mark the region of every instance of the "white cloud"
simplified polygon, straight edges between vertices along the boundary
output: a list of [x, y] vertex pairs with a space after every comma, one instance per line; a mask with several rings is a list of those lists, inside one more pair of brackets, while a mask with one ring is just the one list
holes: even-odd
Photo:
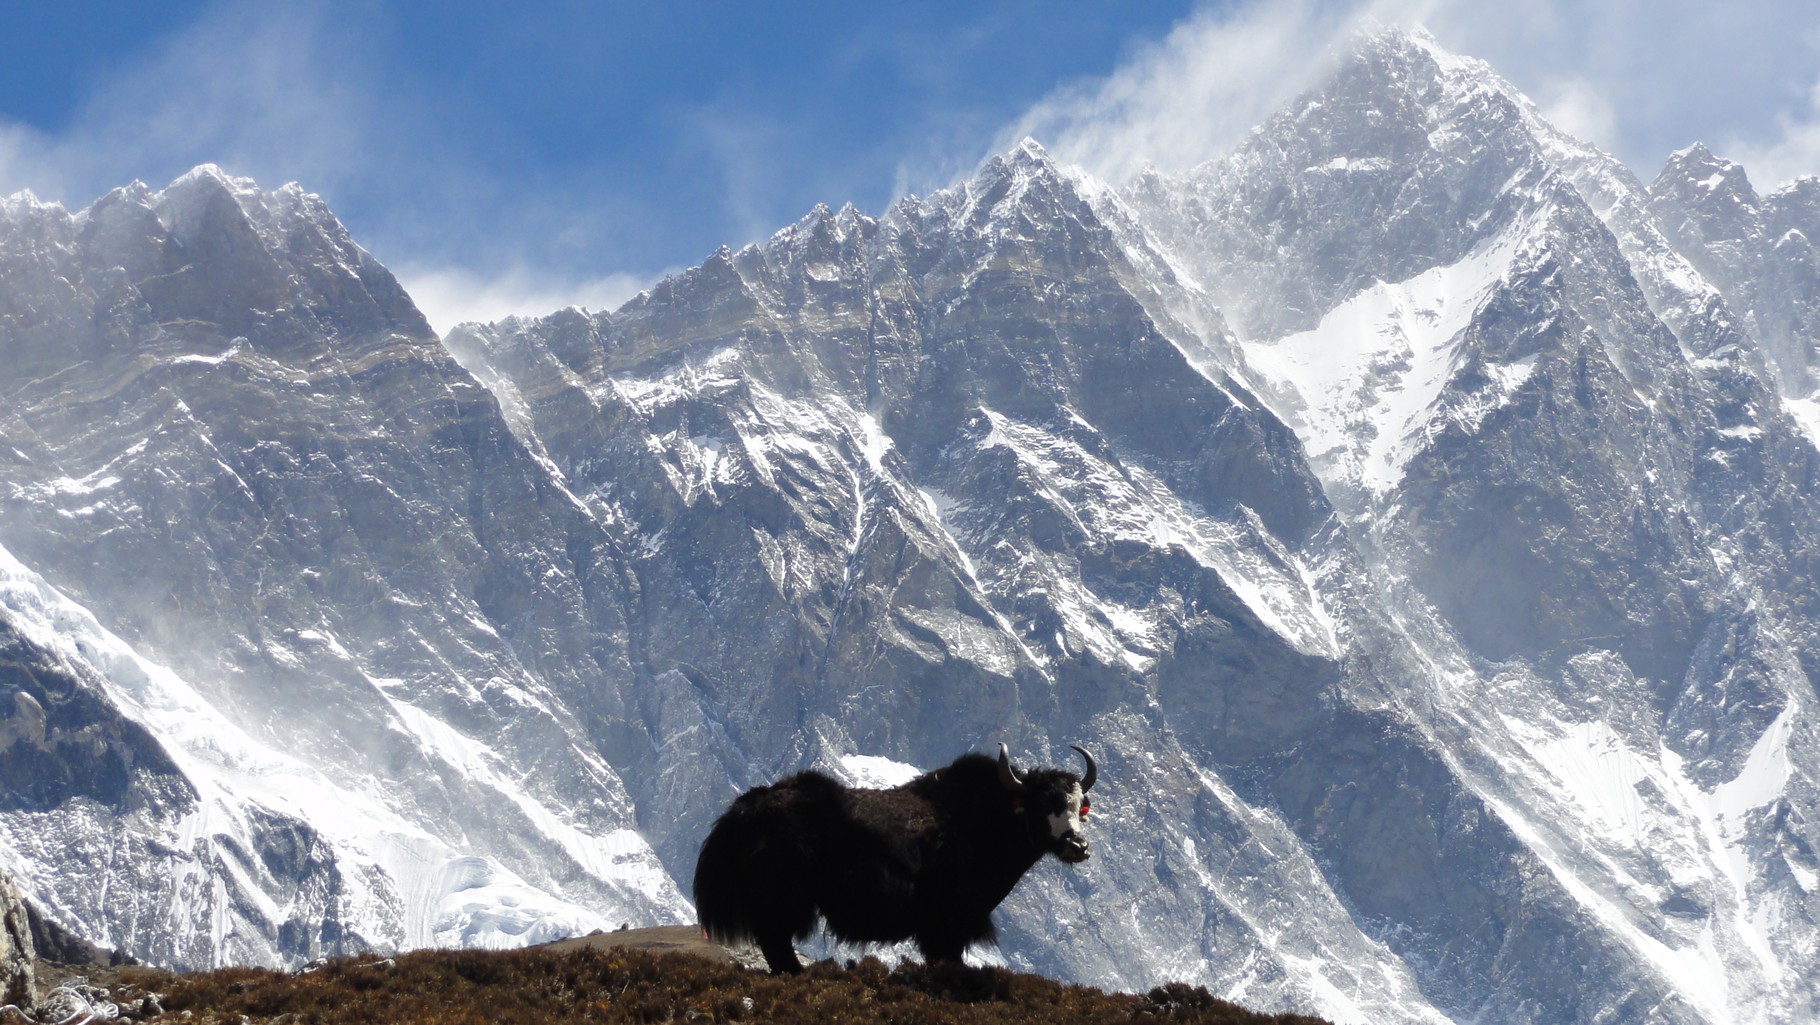
[[784, 184], [778, 180], [777, 151], [788, 145], [788, 132], [777, 120], [718, 101], [693, 108], [677, 120], [689, 138], [716, 171], [721, 182], [719, 199], [725, 215], [740, 237], [723, 240], [729, 245], [738, 245], [765, 238], [778, 227], [771, 209], [775, 196]]
[[369, 170], [380, 131], [370, 111], [372, 90], [357, 41], [329, 34], [313, 4], [264, 6], [233, 3], [215, 7], [197, 22], [154, 45], [145, 56], [95, 83], [95, 90], [67, 127], [52, 135], [23, 125], [0, 123], [0, 190], [26, 189], [79, 208], [108, 189], [139, 178], [158, 186], [200, 163], [211, 162], [258, 178], [269, 187], [295, 178], [322, 192]]
[[1312, 80], [1325, 60], [1323, 50], [1358, 19], [1343, 13], [1336, 17], [1333, 6], [1300, 0], [1284, 3], [1255, 3], [1221, 11], [1205, 8], [1176, 26], [1164, 40], [1142, 50], [1107, 78], [1063, 87], [1044, 99], [1006, 131], [997, 148], [1003, 151], [1025, 134], [1037, 138], [1060, 159], [1084, 167], [1109, 180], [1122, 181], [1147, 164], [1178, 172], [1221, 153]]
[[611, 310], [659, 281], [662, 276], [646, 277], [620, 273], [584, 280], [563, 280], [559, 274], [518, 266], [496, 274], [485, 274], [464, 268], [407, 266], [394, 272], [437, 333], [445, 335], [457, 324], [468, 322], [490, 323], [511, 316], [541, 316], [572, 306], [593, 310]]
[[1033, 135], [1059, 157], [1117, 182], [1148, 163], [1176, 172], [1223, 153], [1299, 91], [1313, 84], [1335, 50], [1355, 31], [1374, 25], [1424, 26], [1452, 52], [1482, 58], [1533, 99], [1564, 131], [1616, 154], [1647, 180], [1671, 151], [1697, 140], [1716, 142], [1774, 180], [1820, 171], [1820, 97], [1787, 88], [1791, 79], [1805, 86], [1820, 77], [1820, 33], [1812, 29], [1811, 0], [1746, 0], [1724, 7], [1702, 0], [1547, 0], [1518, 5], [1497, 0], [1241, 0], [1203, 7], [1107, 77], [1061, 87], [1010, 126], [996, 145], [1003, 152], [1022, 134]]
[[1732, 141], [1727, 147], [1728, 155], [1745, 165], [1754, 186], [1764, 192], [1802, 176], [1820, 175], [1820, 79], [1810, 90], [1808, 109], [1798, 115], [1783, 113], [1776, 118], [1781, 135], [1768, 143], [1760, 144]]
[[527, 303], [610, 305], [635, 289], [639, 276], [576, 271], [572, 265], [626, 266], [608, 238], [668, 237], [661, 225], [724, 221], [739, 235], [705, 242], [762, 238], [777, 226], [780, 194], [834, 203], [861, 192], [841, 170], [857, 164], [890, 176], [896, 156], [897, 191], [952, 178], [989, 142], [998, 153], [1032, 134], [1058, 156], [1117, 181], [1148, 162], [1177, 171], [1220, 155], [1321, 73], [1333, 48], [1365, 24], [1424, 24], [1452, 51], [1486, 58], [1567, 130], [1618, 155], [1648, 179], [1668, 152], [1701, 138], [1745, 162], [1760, 184], [1820, 170], [1820, 37], [1812, 32], [1811, 0], [1743, 0], [1723, 8], [1701, 0], [1245, 0], [1211, 1], [1106, 77], [1061, 86], [990, 141], [990, 130], [956, 121], [951, 137], [934, 131], [925, 149], [881, 157], [877, 148], [807, 169], [785, 158], [814, 126], [742, 94], [670, 112], [680, 146], [721, 175], [716, 211], [653, 209], [607, 176], [485, 164], [474, 150], [498, 151], [502, 126], [467, 120], [457, 101], [387, 63], [385, 33], [358, 20], [387, 7], [330, 0], [219, 0], [193, 24], [151, 44], [142, 57], [93, 82], [89, 100], [66, 127], [51, 134], [0, 119], [0, 195], [23, 187], [74, 208], [136, 177], [157, 185], [206, 160], [271, 187], [293, 179], [324, 195], [381, 260], [425, 269], [412, 276], [440, 327], [462, 317], [534, 311]]
[[[382, 24], [358, 21], [359, 8], [324, 0], [274, 3], [222, 0], [195, 21], [150, 44], [141, 56], [93, 83], [90, 97], [66, 126], [53, 133], [0, 119], [0, 196], [23, 188], [76, 210], [111, 189], [139, 178], [158, 188], [200, 163], [216, 163], [269, 189], [295, 179], [344, 216], [357, 209], [354, 235], [395, 269], [434, 327], [443, 332], [462, 320], [492, 320], [512, 314], [543, 314], [571, 305], [608, 309], [650, 283], [644, 276], [543, 268], [524, 254], [576, 246], [564, 233], [586, 233], [600, 222], [601, 199], [524, 187], [462, 160], [464, 141], [473, 130], [444, 99], [417, 92], [384, 71]], [[473, 253], [472, 263], [449, 256]]]
[[1319, 79], [1348, 39], [1361, 30], [1384, 25], [1414, 26], [1463, 3], [1446, 0], [1250, 0], [1220, 5], [1206, 4], [1176, 26], [1163, 41], [1137, 51], [1126, 63], [1106, 78], [1064, 86], [1036, 105], [1003, 134], [997, 147], [1003, 151], [1023, 135], [1034, 136], [1063, 161], [1080, 165], [1109, 180], [1120, 182], [1147, 165], [1178, 172], [1224, 153], [1261, 122]]
[[1533, 98], [1561, 128], [1617, 155], [1645, 180], [1653, 178], [1669, 153], [1699, 140], [1728, 155], [1760, 154], [1777, 163], [1776, 177], [1820, 170], [1812, 126], [1820, 117], [1807, 92], [1820, 74], [1820, 32], [1815, 32], [1812, 0], [1740, 0], [1720, 5], [1707, 0], [1550, 0], [1535, 4], [1511, 4], [1486, 0], [1442, 0], [1425, 21], [1445, 47], [1484, 59]]
[[1551, 82], [1533, 98], [1548, 120], [1568, 135], [1607, 147], [1619, 132], [1615, 108], [1598, 85], [1580, 75], [1570, 75]]
[[43, 134], [28, 126], [0, 120], [0, 196], [22, 191], [31, 191], [42, 199], [62, 199], [61, 189], [45, 165], [44, 157], [47, 147]]

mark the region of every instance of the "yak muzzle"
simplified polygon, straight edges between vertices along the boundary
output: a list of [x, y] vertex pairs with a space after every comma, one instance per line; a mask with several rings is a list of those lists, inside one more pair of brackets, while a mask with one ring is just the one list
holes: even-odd
[[1086, 839], [1077, 833], [1071, 831], [1060, 838], [1057, 843], [1056, 856], [1061, 860], [1070, 864], [1076, 864], [1089, 859], [1091, 855]]

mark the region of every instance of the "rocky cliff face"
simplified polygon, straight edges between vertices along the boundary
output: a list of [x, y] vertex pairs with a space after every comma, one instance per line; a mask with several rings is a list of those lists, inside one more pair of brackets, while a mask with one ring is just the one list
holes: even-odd
[[0, 1006], [13, 1005], [29, 1014], [34, 1009], [36, 993], [34, 960], [36, 955], [33, 945], [26, 904], [9, 878], [0, 874]]
[[870, 783], [1004, 740], [1030, 759], [1061, 764], [1079, 742], [1101, 757], [1093, 863], [1034, 870], [1000, 912], [1004, 956], [1021, 967], [1126, 988], [1184, 977], [1251, 1004], [1381, 1022], [1797, 1022], [1816, 1015], [1816, 948], [1815, 491], [1807, 184], [1758, 198], [1734, 167], [1689, 149], [1651, 185], [1554, 129], [1490, 70], [1409, 34], [1364, 39], [1328, 83], [1271, 119], [1234, 153], [1183, 176], [1101, 184], [1025, 143], [955, 187], [872, 216], [821, 208], [759, 245], [720, 252], [615, 311], [465, 326], [442, 342], [314, 197], [199, 170], [163, 190], [122, 189], [76, 215], [17, 196], [0, 211], [0, 349], [17, 372], [0, 395], [0, 715], [0, 854], [47, 914], [98, 942], [166, 963], [282, 962], [359, 947], [519, 943], [602, 924], [680, 921], [698, 839], [737, 790], [809, 764]]

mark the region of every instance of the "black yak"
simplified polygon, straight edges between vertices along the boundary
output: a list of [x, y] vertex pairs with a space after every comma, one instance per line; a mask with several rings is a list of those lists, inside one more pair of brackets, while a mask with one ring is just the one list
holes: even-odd
[[1086, 765], [1085, 777], [1060, 769], [1015, 770], [1002, 743], [998, 760], [974, 752], [890, 790], [848, 789], [820, 771], [803, 772], [741, 794], [715, 823], [700, 851], [692, 889], [705, 934], [722, 943], [757, 943], [773, 973], [801, 971], [792, 941], [807, 937], [821, 918], [830, 935], [845, 942], [878, 943], [915, 939], [926, 960], [960, 962], [967, 946], [996, 936], [989, 914], [1045, 852], [1073, 864], [1090, 857], [1081, 829], [1098, 769], [1088, 752], [1076, 746]]

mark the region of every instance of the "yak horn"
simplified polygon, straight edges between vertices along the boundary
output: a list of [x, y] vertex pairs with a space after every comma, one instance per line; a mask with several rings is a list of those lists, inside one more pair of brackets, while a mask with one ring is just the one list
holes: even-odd
[[1025, 783], [1010, 764], [1007, 746], [1001, 741], [998, 765], [1000, 781], [1007, 790], [1020, 791], [1024, 789]]
[[1086, 772], [1081, 781], [1081, 787], [1083, 793], [1091, 790], [1097, 779], [1097, 767], [1094, 759], [1085, 749], [1078, 746], [1071, 745], [1083, 758], [1086, 763]]

